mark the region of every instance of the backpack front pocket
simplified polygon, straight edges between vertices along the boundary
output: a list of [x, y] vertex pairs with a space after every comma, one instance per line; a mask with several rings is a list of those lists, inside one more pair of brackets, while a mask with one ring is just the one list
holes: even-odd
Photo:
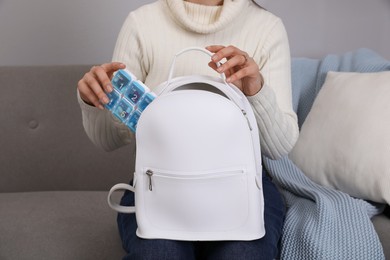
[[154, 169], [145, 169], [143, 173], [137, 178], [143, 179], [137, 181], [137, 189], [143, 189], [142, 196], [144, 202], [142, 206], [146, 217], [149, 223], [159, 228], [174, 231], [207, 232], [211, 232], [233, 230], [243, 225], [247, 221], [249, 209], [248, 203], [248, 180], [246, 171], [242, 169], [224, 169], [211, 171], [193, 172], [177, 172]]

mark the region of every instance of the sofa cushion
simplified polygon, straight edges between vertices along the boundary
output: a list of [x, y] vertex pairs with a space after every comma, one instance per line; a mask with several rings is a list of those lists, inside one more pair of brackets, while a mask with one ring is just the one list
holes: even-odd
[[390, 122], [386, 119], [390, 118], [390, 108], [388, 104], [390, 97], [390, 71], [372, 73], [334, 72], [329, 72], [325, 82], [314, 102], [313, 106], [302, 127], [299, 138], [289, 157], [311, 179], [319, 184], [337, 189], [356, 197], [381, 203], [390, 203], [390, 191], [389, 187], [390, 179], [390, 134]]
[[1, 207], [0, 216], [0, 260], [16, 259], [20, 260], [27, 259], [31, 260], [38, 259], [81, 259], [85, 260], [92, 259], [121, 259], [124, 255], [116, 223], [116, 213], [109, 208], [106, 201], [107, 192], [37, 192], [15, 193], [0, 193], [0, 203]]
[[[0, 212], [0, 259], [7, 260], [16, 259], [21, 260], [50, 259], [63, 260], [76, 259], [91, 260], [99, 259], [103, 260], [120, 259], [125, 253], [121, 246], [116, 224], [116, 213], [109, 208], [106, 203], [107, 192], [38, 192], [16, 193], [0, 193], [0, 204], [3, 208]], [[390, 257], [390, 233], [389, 218], [384, 215], [380, 215], [373, 218], [373, 222], [383, 246], [386, 257]], [[114, 200], [119, 200], [120, 194], [114, 194]]]
[[80, 107], [77, 101], [77, 82], [91, 66], [85, 65], [71, 66], [38, 66], [16, 67], [0, 67], [0, 84], [2, 91], [0, 98], [0, 134], [0, 169], [1, 173], [0, 192], [38, 191], [59, 190], [109, 190], [111, 186], [119, 182], [128, 182], [134, 169], [133, 160], [133, 146], [128, 146], [109, 153], [97, 148], [88, 138], [83, 128]]

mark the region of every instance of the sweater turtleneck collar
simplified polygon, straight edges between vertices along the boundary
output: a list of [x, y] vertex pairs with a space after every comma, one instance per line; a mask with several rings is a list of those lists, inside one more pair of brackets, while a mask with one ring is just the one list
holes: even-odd
[[248, 0], [224, 0], [224, 4], [220, 6], [207, 6], [184, 1], [185, 0], [165, 0], [174, 18], [187, 30], [203, 34], [213, 33], [222, 29], [235, 19], [242, 12], [244, 7]]

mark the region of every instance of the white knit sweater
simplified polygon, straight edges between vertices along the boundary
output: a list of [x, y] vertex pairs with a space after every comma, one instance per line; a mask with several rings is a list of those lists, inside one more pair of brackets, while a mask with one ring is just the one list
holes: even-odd
[[[272, 14], [256, 6], [249, 0], [225, 0], [223, 6], [205, 6], [178, 0], [159, 0], [153, 3], [142, 7], [130, 13], [120, 31], [112, 60], [124, 62], [131, 72], [153, 90], [168, 78], [168, 72], [173, 56], [182, 49], [192, 46], [204, 47], [212, 44], [233, 45], [247, 52], [258, 64], [265, 81], [264, 87], [255, 95], [248, 98], [254, 110], [258, 123], [263, 154], [271, 158], [278, 158], [288, 153], [292, 148], [298, 136], [298, 128], [296, 115], [292, 108], [290, 64], [290, 55], [287, 35], [281, 20]], [[102, 111], [83, 102], [79, 96], [79, 102], [82, 109], [84, 127], [88, 135], [95, 144], [107, 150], [112, 150], [129, 143], [133, 143], [134, 136], [125, 126], [121, 124], [107, 111]], [[209, 57], [198, 52], [184, 54], [177, 59], [176, 76], [189, 74], [218, 75], [215, 71], [208, 67]]]

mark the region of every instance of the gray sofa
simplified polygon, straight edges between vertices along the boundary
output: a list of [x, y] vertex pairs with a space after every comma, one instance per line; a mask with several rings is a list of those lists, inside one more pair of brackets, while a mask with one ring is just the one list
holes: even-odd
[[76, 98], [76, 90], [77, 82], [90, 66], [52, 66], [48, 67], [0, 67], [0, 84], [2, 91], [0, 98], [0, 150], [0, 260], [43, 259], [120, 259], [124, 254], [116, 227], [116, 214], [108, 206], [106, 200], [107, 192], [111, 186], [119, 182], [128, 182], [131, 166], [128, 157], [130, 151], [126, 148], [107, 153], [95, 147], [90, 141], [85, 133], [81, 123], [81, 113]]
[[[77, 82], [90, 66], [54, 66], [38, 67], [0, 67], [0, 84], [2, 92], [0, 96], [0, 177], [0, 260], [21, 259], [120, 259], [124, 254], [116, 227], [116, 213], [109, 208], [106, 202], [107, 192], [111, 186], [119, 182], [126, 182], [130, 179], [131, 160], [129, 160], [130, 148], [126, 147], [109, 153], [104, 152], [94, 146], [85, 134], [81, 122], [81, 114], [76, 98], [76, 88]], [[383, 245], [386, 255], [390, 260], [390, 219], [383, 214], [372, 219]]]

